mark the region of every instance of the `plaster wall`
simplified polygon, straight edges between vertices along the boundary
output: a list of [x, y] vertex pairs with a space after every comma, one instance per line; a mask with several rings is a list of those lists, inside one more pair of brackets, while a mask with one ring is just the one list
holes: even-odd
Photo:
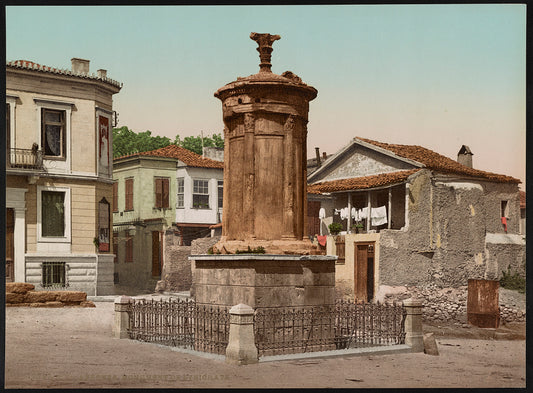
[[[219, 212], [222, 215], [222, 209], [218, 207], [218, 181], [222, 181], [224, 176], [222, 169], [183, 167], [179, 167], [175, 173], [175, 177], [184, 178], [184, 208], [176, 208], [176, 222], [181, 223], [214, 224], [220, 222]], [[193, 186], [194, 180], [209, 180], [209, 208], [193, 208]]]
[[336, 180], [334, 179], [351, 178], [355, 172], [359, 178], [361, 177], [404, 170], [413, 169], [413, 165], [401, 161], [396, 158], [391, 157], [360, 145], [354, 145], [342, 155], [335, 160], [336, 164], [327, 169], [316, 178], [313, 178], [313, 182]]

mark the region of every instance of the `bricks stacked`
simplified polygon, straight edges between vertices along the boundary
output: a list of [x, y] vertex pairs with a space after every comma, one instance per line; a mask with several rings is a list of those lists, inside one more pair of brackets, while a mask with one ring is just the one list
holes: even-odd
[[85, 292], [71, 291], [34, 291], [35, 288], [33, 284], [23, 283], [6, 283], [6, 307], [24, 306], [29, 307], [62, 307], [66, 306], [87, 307], [95, 307], [94, 303], [87, 300], [87, 295]]

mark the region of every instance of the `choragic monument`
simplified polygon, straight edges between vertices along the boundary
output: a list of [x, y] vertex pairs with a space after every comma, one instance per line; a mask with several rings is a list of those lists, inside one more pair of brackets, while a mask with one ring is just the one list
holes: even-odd
[[260, 55], [260, 69], [258, 73], [247, 77], [241, 77], [219, 89], [215, 95], [222, 103], [225, 143], [223, 213], [222, 239], [214, 249], [223, 254], [251, 248], [263, 247], [267, 253], [286, 254], [311, 254], [318, 253], [306, 235], [307, 197], [306, 145], [309, 102], [317, 96], [317, 89], [307, 85], [297, 76], [288, 70], [280, 76], [271, 72], [272, 43], [282, 37], [278, 35], [251, 33], [250, 38], [258, 43], [257, 51]]
[[192, 291], [197, 303], [230, 306], [242, 303], [255, 307], [309, 306], [334, 304], [335, 264], [336, 256], [322, 255], [306, 236], [307, 195], [306, 168], [307, 155], [306, 148], [309, 102], [317, 96], [317, 89], [306, 84], [290, 70], [278, 75], [271, 71], [272, 42], [281, 39], [279, 35], [251, 33], [250, 38], [257, 42], [260, 56], [260, 68], [257, 74], [239, 78], [217, 90], [214, 95], [221, 100], [224, 126], [224, 182], [222, 236], [210, 254], [189, 256], [195, 262]]

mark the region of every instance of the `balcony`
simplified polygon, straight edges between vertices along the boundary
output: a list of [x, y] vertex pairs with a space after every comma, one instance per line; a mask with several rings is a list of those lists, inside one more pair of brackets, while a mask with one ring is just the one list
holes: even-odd
[[6, 169], [40, 170], [44, 170], [43, 163], [43, 154], [42, 150], [32, 149], [8, 148], [6, 158]]

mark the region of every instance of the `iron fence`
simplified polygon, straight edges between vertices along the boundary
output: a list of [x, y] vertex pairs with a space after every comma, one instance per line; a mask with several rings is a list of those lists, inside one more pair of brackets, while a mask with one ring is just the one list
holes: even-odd
[[229, 328], [229, 317], [227, 308], [204, 305], [197, 305], [193, 300], [172, 299], [166, 300], [160, 299], [159, 301], [142, 299], [134, 299], [130, 304], [128, 313], [130, 318], [129, 331], [130, 338], [138, 340], [217, 354], [224, 354], [228, 342]]
[[376, 303], [357, 303], [339, 300], [334, 305], [315, 307], [270, 308], [256, 308], [254, 319], [255, 342], [260, 356], [308, 352], [376, 346], [400, 344], [405, 343], [405, 334], [404, 327], [405, 311], [401, 305]]

